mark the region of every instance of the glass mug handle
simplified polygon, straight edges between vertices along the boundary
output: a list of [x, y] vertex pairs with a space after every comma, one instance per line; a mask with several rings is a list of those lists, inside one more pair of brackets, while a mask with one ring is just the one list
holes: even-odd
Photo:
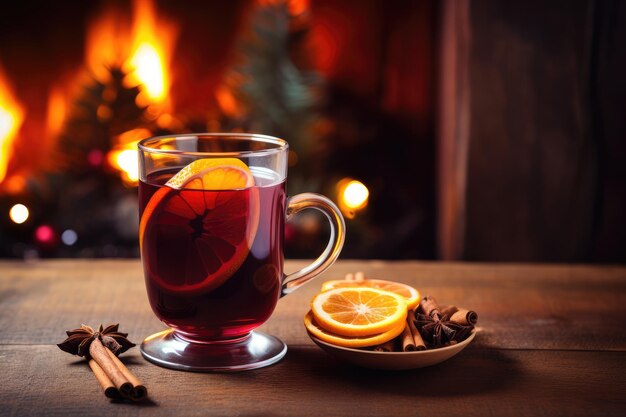
[[312, 193], [303, 193], [291, 197], [287, 200], [286, 219], [288, 221], [295, 215], [301, 211], [307, 209], [315, 209], [323, 213], [328, 219], [330, 223], [330, 237], [329, 242], [325, 250], [314, 262], [302, 269], [293, 273], [286, 275], [282, 285], [281, 297], [290, 293], [326, 270], [335, 262], [339, 255], [345, 240], [345, 223], [344, 219], [336, 205], [328, 198], [318, 194]]

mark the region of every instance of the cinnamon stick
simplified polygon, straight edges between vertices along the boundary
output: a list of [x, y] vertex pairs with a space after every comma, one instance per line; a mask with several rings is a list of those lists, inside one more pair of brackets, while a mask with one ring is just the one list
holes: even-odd
[[91, 343], [89, 347], [89, 353], [92, 359], [96, 362], [120, 393], [122, 397], [130, 398], [133, 390], [133, 385], [124, 375], [111, 358], [107, 352], [108, 350], [97, 337]]
[[471, 310], [463, 309], [459, 309], [458, 311], [451, 315], [449, 320], [456, 323], [463, 325], [469, 325], [473, 326], [477, 323], [478, 317], [476, 312]]
[[407, 319], [408, 326], [410, 330], [413, 339], [413, 343], [415, 347], [415, 350], [419, 351], [424, 350], [426, 349], [426, 345], [419, 331], [416, 327], [413, 318], [409, 317]]
[[419, 307], [423, 312], [426, 315], [432, 318], [439, 319], [442, 315], [436, 300], [433, 296], [425, 296], [420, 302]]
[[401, 335], [402, 347], [402, 351], [404, 352], [413, 351], [417, 350], [414, 341], [408, 322], [407, 322], [403, 331]]
[[459, 310], [456, 306], [447, 306], [441, 308], [441, 312], [442, 316], [445, 316], [450, 317]]
[[141, 401], [147, 397], [147, 388], [143, 385], [141, 383], [120, 360], [119, 358], [108, 349], [106, 349], [109, 356], [128, 381], [132, 384], [133, 388], [132, 393], [131, 391], [130, 399], [134, 401]]
[[116, 399], [120, 399], [121, 395], [110, 379], [94, 359], [89, 360], [89, 365], [93, 372], [97, 380], [103, 389], [104, 393], [107, 398]]
[[396, 341], [397, 338], [395, 338], [375, 347], [373, 351], [382, 352], [393, 352], [395, 351]]
[[406, 320], [406, 325], [404, 330], [401, 336], [402, 338], [402, 351], [406, 352], [409, 351], [418, 351], [425, 350], [426, 346], [421, 336], [414, 323], [414, 321], [410, 313]]

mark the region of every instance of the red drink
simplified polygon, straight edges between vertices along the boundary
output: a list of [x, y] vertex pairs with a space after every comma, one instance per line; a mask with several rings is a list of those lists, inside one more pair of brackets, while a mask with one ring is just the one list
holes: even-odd
[[195, 341], [235, 338], [246, 334], [260, 325], [270, 317], [280, 296], [283, 273], [283, 237], [285, 197], [285, 183], [253, 169], [256, 186], [247, 189], [214, 191], [210, 190], [176, 189], [164, 185], [176, 172], [155, 172], [139, 185], [140, 213], [142, 217], [141, 252], [149, 301], [154, 312], [161, 320], [181, 335]]
[[[284, 357], [288, 347], [277, 338], [255, 329], [269, 318], [279, 298], [290, 293], [329, 268], [339, 255], [345, 236], [345, 225], [340, 212], [331, 200], [316, 193], [304, 193], [285, 199], [285, 182], [287, 177], [288, 145], [283, 139], [252, 133], [200, 133], [150, 137], [139, 142], [140, 212], [139, 238], [146, 285], [151, 306], [156, 315], [171, 328], [147, 337], [140, 346], [141, 355], [157, 365], [182, 370], [205, 371], [239, 371], [269, 366]], [[325, 252], [308, 266], [285, 276], [283, 272], [283, 236], [287, 212], [290, 218], [305, 209], [315, 209], [325, 214], [330, 224], [330, 239]]]

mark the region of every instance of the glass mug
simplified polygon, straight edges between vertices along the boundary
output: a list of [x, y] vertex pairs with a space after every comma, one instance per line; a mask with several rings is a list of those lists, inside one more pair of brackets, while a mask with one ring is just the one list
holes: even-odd
[[[344, 242], [345, 224], [340, 212], [332, 201], [321, 195], [306, 192], [287, 199], [286, 192], [288, 145], [284, 140], [264, 135], [235, 133], [208, 133], [147, 138], [139, 142], [139, 172], [140, 248], [148, 296], [153, 313], [171, 329], [146, 337], [140, 348], [144, 358], [164, 367], [197, 371], [233, 371], [259, 368], [277, 362], [286, 354], [287, 346], [276, 337], [254, 330], [269, 318], [279, 299], [329, 268], [338, 257]], [[326, 215], [330, 223], [330, 241], [321, 256], [307, 267], [288, 275], [283, 274], [284, 221], [306, 208], [317, 209]]]

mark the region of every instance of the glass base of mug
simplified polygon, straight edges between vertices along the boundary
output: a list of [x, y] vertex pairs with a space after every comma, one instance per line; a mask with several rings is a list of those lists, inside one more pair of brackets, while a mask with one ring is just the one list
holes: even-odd
[[219, 341], [211, 343], [196, 343], [188, 341], [178, 336], [174, 331], [170, 329], [150, 336], [144, 340], [140, 347], [141, 354], [148, 360], [163, 367], [186, 371], [207, 372], [232, 372], [256, 369], [274, 364], [284, 357], [287, 351], [287, 347], [284, 342], [273, 336], [254, 331], [245, 337], [231, 341]]

